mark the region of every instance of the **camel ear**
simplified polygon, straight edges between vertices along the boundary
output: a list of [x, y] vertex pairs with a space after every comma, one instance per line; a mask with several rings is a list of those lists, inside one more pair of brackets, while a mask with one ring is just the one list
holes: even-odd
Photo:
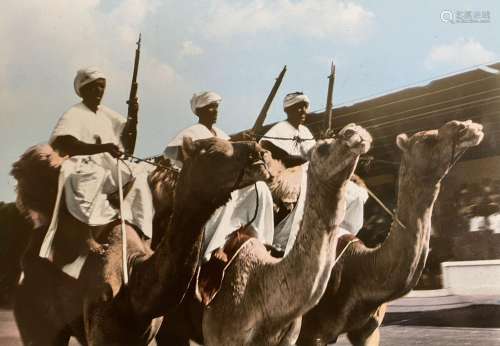
[[397, 136], [396, 141], [397, 146], [404, 152], [406, 152], [408, 149], [408, 145], [409, 139], [407, 135], [408, 134], [402, 133]]
[[191, 137], [183, 137], [183, 141], [181, 149], [182, 149], [183, 159], [185, 160], [195, 155], [197, 148], [196, 144], [193, 141]]

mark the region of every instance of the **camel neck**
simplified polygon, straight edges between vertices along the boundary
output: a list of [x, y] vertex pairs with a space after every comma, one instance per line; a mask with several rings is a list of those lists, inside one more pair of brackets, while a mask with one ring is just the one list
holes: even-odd
[[380, 292], [385, 300], [389, 299], [393, 296], [399, 296], [414, 287], [423, 269], [428, 252], [431, 229], [431, 219], [433, 207], [439, 192], [440, 185], [438, 181], [425, 180], [406, 169], [403, 163], [400, 172], [397, 208], [396, 216], [405, 227], [401, 226], [398, 222], [393, 221], [388, 237], [383, 244], [368, 256], [373, 258], [363, 258], [362, 261], [367, 265], [372, 264], [372, 268], [367, 270], [372, 273], [366, 277], [375, 277], [373, 273], [380, 272], [393, 273], [393, 275], [379, 275], [379, 279], [384, 278], [383, 285], [372, 285], [375, 286], [384, 287], [384, 291]]
[[317, 303], [326, 288], [335, 257], [337, 239], [335, 237], [338, 226], [342, 220], [345, 210], [345, 191], [347, 179], [337, 180], [327, 187], [315, 178], [310, 166], [307, 181], [307, 192], [302, 222], [295, 242], [289, 254], [280, 262], [276, 265], [279, 276], [283, 278], [288, 284], [281, 287], [288, 292], [279, 292], [283, 296], [294, 297], [288, 302], [289, 308], [286, 312], [295, 313], [302, 313]]
[[[132, 298], [132, 304], [137, 311], [138, 315], [150, 318], [161, 316], [180, 303], [195, 274], [201, 253], [204, 233], [203, 228], [206, 222], [217, 207], [213, 202], [200, 200], [199, 193], [187, 190], [186, 184], [182, 183], [184, 178], [181, 173], [175, 193], [176, 196], [173, 213], [162, 240], [153, 255], [135, 267], [131, 278], [130, 287]], [[143, 292], [147, 287], [147, 293]]]

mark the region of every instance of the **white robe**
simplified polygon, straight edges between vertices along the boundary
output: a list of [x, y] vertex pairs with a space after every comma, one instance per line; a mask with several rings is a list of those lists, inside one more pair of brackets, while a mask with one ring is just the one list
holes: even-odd
[[[229, 234], [236, 230], [247, 223], [253, 218], [256, 208], [256, 197], [258, 197], [258, 209], [255, 219], [251, 224], [256, 232], [259, 240], [265, 244], [272, 244], [273, 240], [274, 230], [273, 202], [271, 193], [265, 182], [257, 182], [255, 186], [253, 185], [231, 192], [231, 198], [225, 205], [218, 208], [207, 222], [205, 226], [205, 234], [203, 248], [203, 259], [208, 262], [214, 249], [222, 247], [225, 243]], [[194, 140], [204, 139], [214, 137], [213, 133], [204, 126], [200, 124], [196, 124], [180, 132], [167, 146], [163, 154], [167, 157], [176, 160], [178, 151], [184, 137], [190, 137]], [[229, 136], [219, 129], [213, 126], [213, 128], [218, 138], [229, 139]], [[257, 188], [258, 195], [255, 188]]]
[[[183, 137], [189, 137], [194, 140], [204, 139], [213, 137], [214, 135], [207, 127], [201, 124], [195, 124], [183, 130], [174, 137], [167, 145], [164, 151], [164, 156], [172, 160], [178, 167], [182, 167], [182, 163], [178, 159], [178, 152], [183, 142]], [[229, 140], [230, 138], [226, 133], [215, 126], [212, 126], [212, 128], [218, 138]]]
[[[305, 203], [305, 198], [307, 191], [307, 177], [308, 163], [304, 163], [303, 168], [299, 198], [294, 208], [289, 215], [276, 226], [273, 245], [277, 248], [285, 251], [287, 255], [293, 246], [298, 233], [303, 216]], [[344, 219], [340, 226], [340, 230], [339, 235], [350, 233], [356, 235], [363, 225], [364, 213], [364, 204], [368, 197], [367, 191], [349, 180], [347, 187], [347, 201], [346, 214]], [[271, 128], [264, 136], [283, 138], [293, 138], [297, 136], [303, 139], [313, 138], [312, 134], [305, 126], [301, 125], [296, 129], [286, 121], [282, 121]], [[292, 155], [304, 156], [317, 143], [313, 140], [297, 142], [277, 139], [262, 138], [272, 143]]]
[[[117, 160], [107, 153], [102, 153], [91, 155], [73, 156], [63, 162], [60, 172], [57, 201], [50, 226], [40, 251], [40, 257], [51, 258], [53, 237], [57, 228], [57, 220], [62, 193], [64, 189], [65, 200], [68, 211], [77, 219], [82, 222], [93, 226], [106, 224], [118, 218], [118, 211], [112, 207], [108, 201], [108, 194], [116, 192], [118, 188]], [[60, 136], [69, 135], [85, 143], [113, 143], [121, 147], [120, 136], [126, 121], [121, 115], [104, 106], [100, 106], [95, 114], [82, 103], [78, 103], [62, 115], [52, 133], [50, 143]], [[154, 212], [151, 191], [147, 182], [148, 174], [152, 167], [128, 162], [119, 164], [124, 184], [135, 178], [131, 189], [124, 200], [123, 211], [125, 220], [138, 227], [145, 236], [150, 238], [152, 234], [152, 220]], [[67, 267], [64, 271], [73, 276], [77, 277], [85, 258], [79, 258], [77, 268]]]
[[[315, 144], [314, 136], [306, 126], [300, 125], [299, 124], [298, 129], [294, 127], [287, 121], [281, 121], [269, 129], [265, 134], [261, 141], [266, 141], [270, 142], [279, 148], [291, 155], [304, 157]], [[277, 139], [280, 138], [297, 138], [301, 140], [296, 141], [285, 139]], [[276, 137], [274, 138], [265, 138], [267, 137]]]

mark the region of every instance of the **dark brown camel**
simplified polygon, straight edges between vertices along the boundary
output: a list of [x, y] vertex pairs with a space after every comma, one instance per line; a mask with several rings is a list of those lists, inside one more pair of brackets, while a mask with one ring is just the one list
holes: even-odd
[[[270, 178], [262, 159], [264, 151], [257, 145], [247, 142], [233, 143], [213, 138], [194, 142], [187, 139], [183, 144], [185, 164], [177, 180], [172, 216], [163, 238], [154, 253], [132, 227], [127, 227], [128, 260], [130, 280], [128, 285], [123, 285], [121, 274], [121, 244], [120, 227], [114, 223], [105, 228], [97, 238], [98, 242], [111, 244], [105, 256], [91, 254], [83, 268], [78, 281], [64, 274], [49, 261], [38, 257], [38, 250], [43, 234], [39, 232], [30, 245], [23, 261], [25, 277], [19, 288], [15, 309], [15, 314], [24, 344], [33, 345], [66, 345], [71, 335], [84, 345], [147, 345], [154, 336], [164, 315], [169, 313], [181, 300], [196, 270], [203, 238], [203, 226], [215, 209], [227, 201], [232, 190], [255, 181]], [[29, 177], [34, 175], [32, 170], [26, 170], [25, 160], [51, 160], [58, 157], [52, 152], [40, 156], [36, 149], [25, 154], [14, 166], [13, 174], [18, 180], [19, 200], [26, 208], [33, 204], [30, 199], [40, 197], [30, 195], [28, 186], [33, 186]], [[45, 162], [45, 170], [36, 173], [50, 177], [57, 176], [56, 169]], [[63, 220], [57, 233], [61, 234], [68, 231]], [[244, 171], [244, 179], [238, 179]]]

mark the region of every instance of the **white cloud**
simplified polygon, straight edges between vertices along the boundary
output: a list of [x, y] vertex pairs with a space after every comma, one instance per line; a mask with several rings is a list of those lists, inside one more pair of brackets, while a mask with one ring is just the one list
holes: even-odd
[[[2, 102], [10, 105], [6, 118], [15, 123], [22, 106], [18, 101], [26, 99], [26, 95], [37, 95], [39, 100], [56, 98], [60, 101], [44, 102], [50, 109], [54, 109], [54, 104], [64, 104], [66, 99], [77, 101], [70, 85], [76, 70], [85, 66], [99, 66], [109, 77], [106, 103], [122, 104], [124, 96], [128, 94], [133, 64], [135, 45], [139, 33], [148, 17], [154, 14], [158, 7], [157, 0], [127, 0], [121, 1], [109, 11], [103, 11], [101, 7], [103, 0], [82, 0], [76, 1], [53, 0], [49, 1], [12, 2], [0, 16], [0, 39], [3, 43], [0, 58], [0, 90], [5, 90], [0, 95]], [[167, 85], [179, 77], [169, 64], [149, 54], [144, 54], [144, 48], [139, 67], [140, 74], [139, 79]], [[36, 121], [41, 121], [41, 113]]]
[[[0, 16], [0, 22], [8, 21], [1, 30], [0, 37], [2, 41], [2, 62], [11, 63], [12, 70], [21, 71], [26, 75], [30, 75], [29, 83], [24, 83], [24, 88], [32, 87], [38, 90], [43, 83], [50, 88], [58, 81], [66, 81], [82, 66], [94, 65], [99, 66], [109, 75], [113, 85], [122, 85], [121, 80], [129, 79], [137, 35], [146, 17], [156, 9], [156, 2], [152, 0], [131, 0], [121, 1], [118, 6], [108, 13], [100, 11], [100, 0], [81, 0], [77, 1], [53, 0], [49, 2], [41, 1], [33, 1], [23, 4], [16, 2], [6, 7], [7, 11]], [[0, 83], [1, 88], [9, 85], [13, 76], [6, 73]], [[143, 57], [142, 65], [147, 63], [148, 57]]]
[[203, 23], [205, 34], [212, 38], [222, 39], [241, 34], [254, 34], [260, 32], [286, 32], [292, 35], [298, 35], [313, 38], [325, 38], [329, 36], [348, 41], [357, 41], [367, 36], [374, 14], [360, 5], [350, 1], [330, 0], [303, 0], [299, 1], [285, 0], [277, 0], [273, 1], [257, 0], [248, 1], [244, 4], [232, 1], [219, 0], [214, 2], [213, 6], [208, 12]]
[[196, 45], [191, 41], [183, 41], [181, 44], [180, 56], [184, 57], [189, 56], [198, 56], [203, 54], [204, 50], [200, 47]]
[[433, 47], [425, 60], [425, 65], [429, 70], [441, 66], [445, 66], [455, 68], [461, 68], [489, 62], [495, 59], [496, 55], [495, 53], [483, 47], [482, 44], [474, 39], [459, 38], [454, 42]]
[[[73, 76], [78, 68], [92, 65], [99, 66], [109, 77], [104, 103], [120, 112], [126, 112], [125, 100], [128, 96], [137, 36], [150, 16], [157, 10], [157, 0], [122, 0], [106, 12], [102, 7], [104, 0], [80, 0], [76, 1], [58, 0], [44, 1], [40, 0], [24, 1], [7, 1], [0, 14], [0, 39], [2, 46], [0, 57], [0, 103], [4, 106], [0, 118], [0, 137], [3, 142], [0, 161], [6, 163], [0, 166], [0, 200], [13, 193], [3, 180], [15, 158], [30, 145], [47, 140], [51, 130], [60, 114], [78, 100], [72, 89]], [[144, 47], [139, 69], [140, 98], [164, 99], [165, 89], [182, 79], [167, 62], [149, 54], [148, 47]], [[146, 108], [151, 106], [140, 104]], [[158, 112], [164, 111], [157, 107]]]

